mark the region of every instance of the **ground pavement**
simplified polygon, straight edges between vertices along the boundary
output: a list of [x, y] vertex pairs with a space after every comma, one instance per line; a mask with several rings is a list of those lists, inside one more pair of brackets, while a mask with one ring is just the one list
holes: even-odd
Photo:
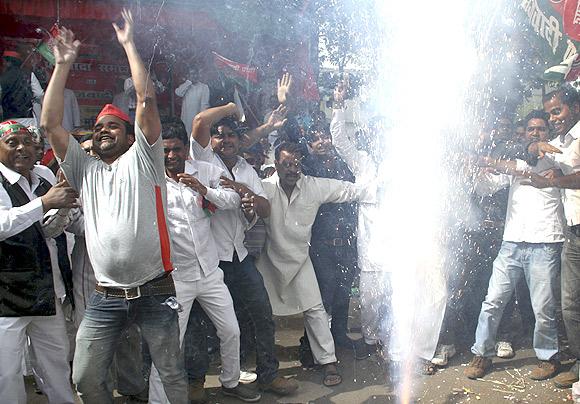
[[[528, 348], [522, 347], [518, 350], [515, 358], [508, 360], [494, 360], [495, 368], [481, 380], [467, 380], [461, 372], [472, 357], [465, 349], [452, 359], [448, 368], [439, 370], [435, 376], [414, 376], [412, 383], [412, 398], [410, 402], [423, 403], [548, 403], [572, 402], [569, 390], [557, 390], [550, 381], [538, 382], [530, 380], [527, 376], [537, 363], [528, 341]], [[376, 356], [360, 361], [355, 360], [351, 351], [342, 349], [337, 352], [340, 362], [339, 367], [342, 372], [343, 384], [332, 388], [322, 386], [322, 376], [320, 371], [302, 369], [298, 357], [298, 340], [303, 334], [302, 321], [300, 317], [277, 319], [276, 341], [281, 374], [286, 377], [296, 378], [301, 387], [293, 396], [280, 398], [268, 393], [264, 394], [260, 403], [266, 404], [305, 403], [328, 404], [343, 404], [399, 402], [396, 389], [388, 382], [382, 361]], [[211, 403], [228, 404], [241, 402], [234, 399], [224, 397], [219, 391], [218, 366], [212, 366], [212, 373], [207, 377], [206, 386]], [[43, 404], [47, 402], [45, 397], [34, 393], [29, 383], [29, 404]], [[116, 398], [115, 403], [124, 403], [123, 398]]]

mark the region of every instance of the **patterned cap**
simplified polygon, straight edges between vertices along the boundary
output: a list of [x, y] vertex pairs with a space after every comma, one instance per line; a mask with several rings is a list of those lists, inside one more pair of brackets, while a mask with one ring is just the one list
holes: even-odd
[[12, 133], [23, 133], [31, 135], [31, 134], [27, 127], [16, 121], [12, 120], [8, 120], [0, 123], [0, 138]]

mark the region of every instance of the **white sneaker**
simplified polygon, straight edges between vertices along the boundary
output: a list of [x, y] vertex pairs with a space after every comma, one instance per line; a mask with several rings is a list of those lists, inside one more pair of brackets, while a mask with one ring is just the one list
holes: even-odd
[[431, 361], [434, 365], [439, 366], [445, 366], [448, 364], [448, 360], [456, 354], [456, 350], [454, 345], [438, 345], [434, 356]]
[[257, 379], [257, 374], [253, 372], [244, 371], [240, 371], [240, 374], [239, 383], [244, 384], [250, 384], [256, 381]]
[[496, 345], [496, 356], [500, 358], [507, 359], [513, 358], [515, 355], [513, 348], [511, 343], [506, 341], [499, 341]]

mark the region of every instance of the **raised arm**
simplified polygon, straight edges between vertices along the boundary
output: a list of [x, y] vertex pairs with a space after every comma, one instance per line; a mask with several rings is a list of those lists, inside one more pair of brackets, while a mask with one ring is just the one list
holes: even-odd
[[56, 156], [64, 161], [68, 146], [69, 138], [69, 133], [62, 127], [62, 123], [64, 107], [64, 88], [72, 65], [76, 59], [81, 44], [80, 41], [74, 39], [74, 33], [62, 26], [54, 47], [55, 63], [55, 68], [51, 77], [45, 94], [41, 117], [41, 125]]
[[150, 145], [155, 144], [161, 133], [161, 124], [156, 100], [155, 87], [146, 69], [134, 43], [134, 23], [132, 14], [128, 9], [123, 9], [122, 14], [124, 21], [124, 25], [121, 29], [113, 22], [113, 26], [116, 32], [118, 41], [123, 47], [127, 56], [136, 93], [136, 122], [143, 132], [147, 141]]
[[330, 128], [333, 144], [339, 155], [353, 172], [355, 176], [360, 175], [361, 168], [365, 165], [370, 157], [367, 155], [358, 151], [355, 144], [348, 136], [346, 128], [344, 105], [347, 89], [347, 82], [340, 82], [337, 86], [334, 92], [334, 99], [332, 117]]
[[279, 129], [286, 123], [287, 107], [283, 105], [279, 105], [279, 107], [271, 113], [266, 123], [260, 126], [249, 131], [246, 135], [242, 140], [241, 145], [242, 148], [248, 148], [255, 144], [262, 138], [266, 136], [270, 133], [274, 131]]
[[233, 103], [228, 103], [228, 104], [220, 107], [210, 108], [200, 112], [199, 114], [194, 117], [192, 127], [192, 134], [191, 132], [192, 139], [205, 148], [209, 143], [211, 136], [210, 130], [213, 124], [228, 116], [234, 115], [238, 116], [238, 107]]

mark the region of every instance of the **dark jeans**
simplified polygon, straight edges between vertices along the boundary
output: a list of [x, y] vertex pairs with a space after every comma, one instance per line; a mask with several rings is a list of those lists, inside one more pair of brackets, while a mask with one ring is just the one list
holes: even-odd
[[[253, 257], [249, 255], [241, 262], [235, 254], [233, 262], [220, 261], [219, 267], [224, 271], [224, 281], [230, 291], [236, 310], [244, 310], [247, 314], [255, 332], [256, 348], [256, 371], [259, 383], [268, 384], [277, 377], [279, 363], [275, 356], [275, 325], [273, 319], [271, 304], [260, 273], [257, 271]], [[207, 343], [199, 340], [204, 340], [208, 331], [197, 329], [196, 324], [204, 324], [203, 316], [198, 313], [194, 317], [190, 316], [190, 321], [186, 335], [186, 340], [193, 336], [189, 343], [195, 347], [186, 348], [187, 367], [190, 380], [204, 378], [209, 366], [209, 356], [207, 352]]]
[[136, 324], [140, 328], [143, 338], [147, 345], [153, 362], [160, 374], [166, 394], [170, 401], [177, 404], [188, 402], [188, 391], [179, 339], [179, 331], [177, 311], [171, 308], [165, 302], [171, 295], [163, 295], [142, 297], [132, 300], [122, 298], [108, 297], [94, 291], [91, 296], [76, 338], [76, 348], [73, 367], [73, 380], [84, 403], [96, 403], [100, 404], [113, 403], [112, 392], [108, 390], [106, 383], [109, 369], [120, 338], [126, 328], [132, 324]]
[[571, 351], [575, 355], [577, 359], [580, 359], [580, 237], [572, 232], [568, 229], [566, 233], [566, 239], [564, 243], [562, 255], [561, 288], [562, 293], [561, 297], [562, 301], [562, 314]]
[[337, 247], [313, 241], [313, 243], [310, 249], [310, 255], [320, 290], [323, 304], [325, 309], [332, 319], [331, 324], [331, 330], [334, 337], [345, 337], [348, 330], [348, 317], [350, 297], [352, 285], [357, 271], [357, 252], [355, 246], [343, 246]]

